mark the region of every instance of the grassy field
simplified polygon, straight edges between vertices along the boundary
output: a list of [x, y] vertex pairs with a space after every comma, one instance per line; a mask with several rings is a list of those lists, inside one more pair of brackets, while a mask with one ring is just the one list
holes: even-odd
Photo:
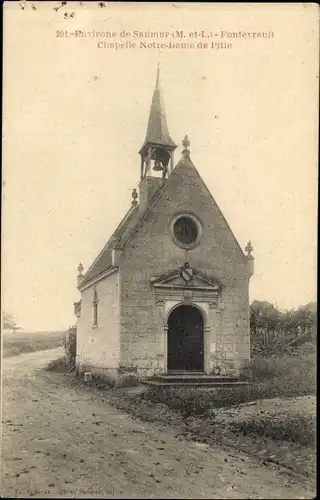
[[44, 331], [42, 332], [24, 332], [10, 333], [4, 332], [2, 333], [3, 349], [3, 356], [4, 358], [17, 355], [24, 353], [48, 349], [52, 349], [64, 345], [65, 333], [64, 331]]

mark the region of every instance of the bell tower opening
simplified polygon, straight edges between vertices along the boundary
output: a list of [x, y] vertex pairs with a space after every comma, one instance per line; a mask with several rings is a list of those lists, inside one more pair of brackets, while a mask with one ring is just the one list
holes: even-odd
[[160, 69], [158, 64], [156, 83], [152, 99], [149, 117], [146, 137], [142, 147], [139, 152], [141, 159], [141, 181], [147, 177], [166, 178], [170, 174], [173, 169], [174, 161], [173, 154], [177, 146], [171, 138], [168, 130], [167, 121], [163, 98], [160, 86]]

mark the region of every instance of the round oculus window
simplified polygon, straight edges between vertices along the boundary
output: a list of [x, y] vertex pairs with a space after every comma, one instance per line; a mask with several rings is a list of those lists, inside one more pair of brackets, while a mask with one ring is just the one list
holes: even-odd
[[173, 227], [173, 234], [178, 242], [184, 245], [192, 245], [197, 241], [199, 233], [198, 226], [196, 222], [190, 217], [186, 216], [181, 216], [174, 222]]

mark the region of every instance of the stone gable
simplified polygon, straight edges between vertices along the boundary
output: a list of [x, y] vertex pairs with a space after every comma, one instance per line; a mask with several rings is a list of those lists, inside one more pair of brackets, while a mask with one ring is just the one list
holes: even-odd
[[144, 269], [150, 270], [154, 269], [154, 273], [165, 273], [170, 270], [183, 265], [185, 261], [186, 251], [175, 244], [170, 233], [170, 221], [175, 214], [181, 212], [189, 212], [195, 214], [202, 223], [202, 236], [200, 245], [193, 249], [188, 251], [188, 259], [191, 264], [225, 283], [239, 277], [248, 278], [247, 260], [219, 208], [194, 166], [189, 162], [181, 161], [173, 171], [159, 197], [149, 209], [145, 218], [132, 236], [125, 251], [126, 261], [137, 263], [142, 259]]
[[[221, 308], [217, 314], [211, 314], [210, 320], [214, 334], [208, 345], [210, 363], [216, 362], [231, 366], [249, 358], [249, 348], [248, 315], [249, 307], [248, 286], [250, 274], [248, 270], [247, 260], [220, 210], [196, 169], [189, 160], [183, 160], [177, 165], [149, 209], [126, 245], [120, 268], [121, 278], [120, 306], [121, 310], [121, 333], [120, 338], [122, 358], [131, 365], [137, 364], [144, 367], [146, 374], [154, 372], [163, 366], [163, 328], [166, 321], [158, 307], [159, 303], [152, 282], [152, 277], [178, 271], [187, 260], [190, 266], [205, 274], [209, 279], [216, 280], [222, 285], [219, 301]], [[200, 219], [202, 226], [202, 237], [199, 246], [187, 251], [175, 244], [170, 231], [170, 220], [179, 212], [193, 214]]]

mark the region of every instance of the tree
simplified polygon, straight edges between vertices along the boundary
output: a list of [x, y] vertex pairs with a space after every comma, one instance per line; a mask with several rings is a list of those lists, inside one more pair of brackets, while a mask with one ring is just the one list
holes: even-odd
[[311, 334], [311, 330], [313, 326], [316, 326], [316, 307], [314, 303], [310, 303], [303, 306], [300, 306], [296, 312], [296, 320], [299, 330], [302, 334], [308, 333], [307, 332]]
[[271, 334], [275, 335], [277, 328], [281, 318], [281, 314], [279, 310], [272, 304], [266, 301], [254, 301], [250, 307], [250, 327], [252, 331], [255, 336], [259, 336], [263, 335], [263, 341], [265, 346], [268, 345], [269, 340]]
[[12, 314], [7, 312], [3, 312], [3, 328], [6, 329], [12, 330], [14, 333], [22, 327], [17, 326], [16, 322]]
[[309, 337], [311, 342], [317, 338], [317, 302], [311, 302], [296, 309], [286, 310], [282, 311], [269, 302], [256, 300], [250, 306], [250, 327], [253, 352], [257, 352], [281, 349], [282, 346], [291, 344], [296, 341], [307, 341]]

